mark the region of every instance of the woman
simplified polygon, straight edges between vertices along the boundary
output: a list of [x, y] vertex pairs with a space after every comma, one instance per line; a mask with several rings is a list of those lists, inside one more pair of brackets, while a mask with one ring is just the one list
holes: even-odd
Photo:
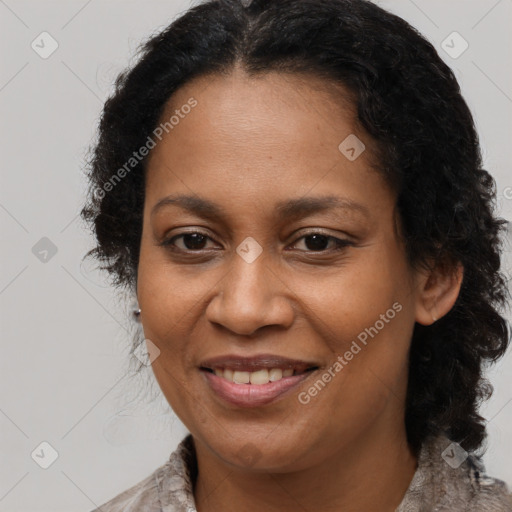
[[211, 0], [193, 8], [145, 45], [139, 63], [118, 78], [116, 93], [106, 102], [89, 172], [90, 196], [81, 215], [93, 225], [98, 244], [93, 252], [118, 284], [134, 292], [153, 371], [165, 398], [190, 432], [166, 463], [146, 479], [97, 509], [104, 511], [384, 511], [512, 511], [512, 499], [504, 483], [486, 476], [477, 453], [487, 435], [476, 405], [490, 393], [481, 368], [505, 354], [509, 339], [508, 325], [500, 313], [508, 298], [504, 276], [500, 272], [500, 236], [504, 222], [493, 215], [494, 181], [482, 166], [473, 120], [454, 76], [431, 45], [403, 20], [364, 0], [254, 0]]

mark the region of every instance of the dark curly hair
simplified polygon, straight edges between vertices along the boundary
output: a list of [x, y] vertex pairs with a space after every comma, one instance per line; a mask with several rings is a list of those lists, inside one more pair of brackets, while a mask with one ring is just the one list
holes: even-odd
[[138, 62], [117, 78], [115, 92], [105, 103], [99, 126], [99, 135], [87, 160], [88, 198], [80, 214], [95, 234], [97, 245], [85, 256], [94, 256], [108, 272], [114, 285], [135, 290], [142, 228], [146, 158], [142, 158], [114, 184], [112, 178], [148, 140], [172, 94], [191, 79], [208, 74], [228, 74], [239, 64], [250, 76], [272, 71], [309, 74], [344, 86], [352, 93], [358, 122], [375, 141], [378, 170], [397, 193], [397, 206], [403, 228], [407, 258], [414, 269], [433, 261], [451, 268], [461, 262], [464, 272], [460, 293], [452, 310], [432, 326], [415, 325], [411, 346], [406, 412], [406, 427], [409, 444], [417, 451], [427, 436], [443, 432], [470, 452], [480, 448], [486, 436], [485, 420], [477, 413], [481, 401], [490, 397], [493, 388], [483, 375], [486, 365], [504, 355], [510, 339], [510, 327], [499, 311], [511, 299], [505, 276], [499, 270], [505, 220], [494, 216], [495, 181], [482, 166], [482, 158], [474, 122], [454, 74], [422, 35], [401, 18], [365, 0], [255, 0], [250, 3], [237, 0], [209, 0], [193, 7], [158, 34], [148, 39], [141, 47]]

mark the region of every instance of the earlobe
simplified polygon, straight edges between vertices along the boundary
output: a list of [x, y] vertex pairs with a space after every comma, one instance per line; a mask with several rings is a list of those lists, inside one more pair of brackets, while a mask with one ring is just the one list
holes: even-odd
[[416, 306], [416, 316], [415, 320], [422, 325], [431, 325], [444, 316], [452, 309], [459, 295], [463, 277], [463, 265], [459, 262], [454, 266], [439, 265], [435, 268], [422, 274], [418, 282]]

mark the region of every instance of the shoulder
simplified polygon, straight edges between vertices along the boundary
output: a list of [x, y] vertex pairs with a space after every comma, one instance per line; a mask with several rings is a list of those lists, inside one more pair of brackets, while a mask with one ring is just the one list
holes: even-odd
[[161, 512], [160, 500], [158, 495], [157, 478], [157, 474], [162, 470], [159, 468], [143, 480], [92, 511], [93, 512]]
[[512, 512], [512, 495], [506, 484], [501, 480], [487, 476], [481, 458], [472, 453], [465, 452], [458, 444], [451, 441], [445, 435], [425, 440], [418, 459], [418, 468], [402, 502], [396, 512], [413, 512], [427, 510], [435, 512]]
[[167, 462], [155, 470], [146, 478], [110, 500], [91, 512], [163, 512], [177, 512], [193, 510], [193, 503], [192, 478], [196, 470], [194, 445], [191, 436], [189, 435], [183, 439], [174, 452], [172, 452]]
[[468, 504], [469, 510], [483, 512], [489, 511], [498, 512], [512, 512], [512, 494], [504, 481], [487, 475], [484, 467], [480, 459], [472, 455], [469, 455], [465, 467], [465, 471], [471, 487], [471, 497]]

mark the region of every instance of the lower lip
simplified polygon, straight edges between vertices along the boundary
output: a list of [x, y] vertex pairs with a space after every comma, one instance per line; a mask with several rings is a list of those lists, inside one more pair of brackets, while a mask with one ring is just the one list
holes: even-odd
[[289, 392], [312, 374], [315, 370], [294, 376], [285, 377], [277, 381], [259, 385], [249, 384], [238, 384], [227, 380], [205, 370], [201, 370], [207, 382], [212, 390], [220, 397], [224, 400], [234, 405], [241, 407], [255, 407], [265, 405], [273, 402], [284, 395]]

